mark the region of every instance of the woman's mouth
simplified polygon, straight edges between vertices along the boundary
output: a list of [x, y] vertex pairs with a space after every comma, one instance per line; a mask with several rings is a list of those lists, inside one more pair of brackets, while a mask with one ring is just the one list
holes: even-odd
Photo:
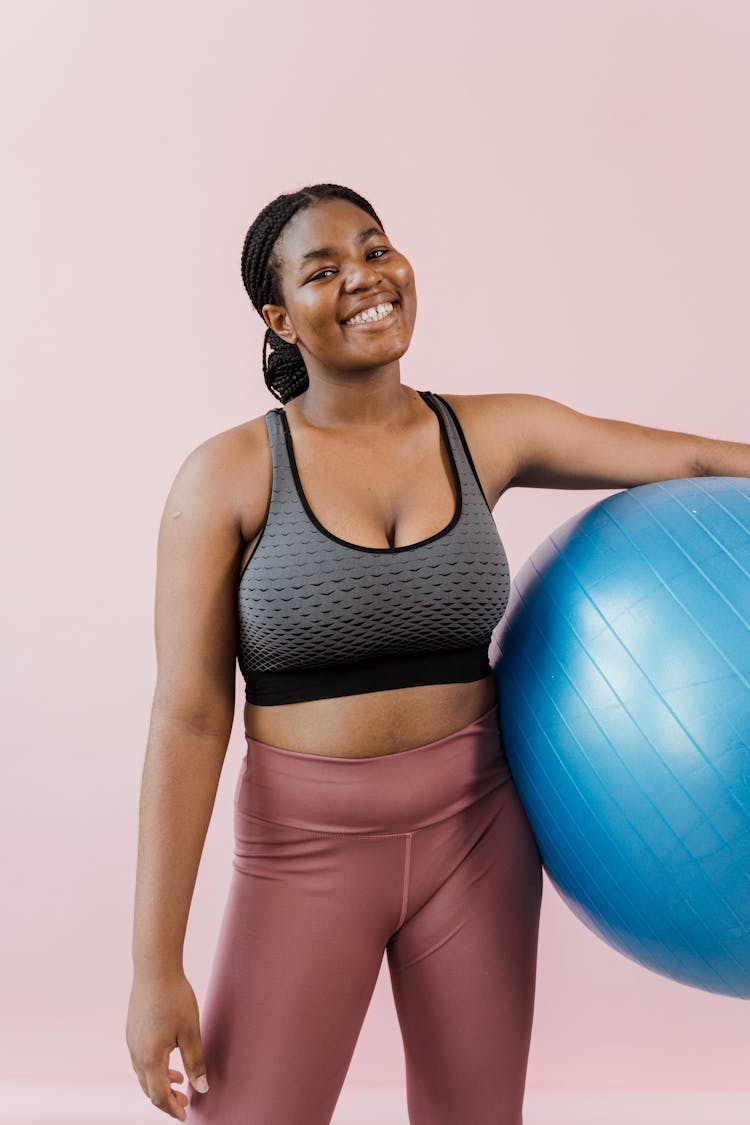
[[384, 302], [363, 311], [352, 318], [343, 322], [346, 327], [362, 328], [375, 324], [393, 321], [398, 308], [398, 302]]

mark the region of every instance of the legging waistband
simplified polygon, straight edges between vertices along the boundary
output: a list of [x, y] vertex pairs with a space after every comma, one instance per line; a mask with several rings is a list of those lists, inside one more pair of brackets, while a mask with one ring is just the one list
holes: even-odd
[[319, 832], [370, 834], [408, 832], [454, 815], [501, 785], [510, 777], [508, 762], [502, 746], [496, 705], [462, 728], [435, 741], [394, 753], [371, 757], [337, 757], [305, 753], [277, 747], [246, 736], [247, 751], [235, 791], [235, 810], [242, 815]]

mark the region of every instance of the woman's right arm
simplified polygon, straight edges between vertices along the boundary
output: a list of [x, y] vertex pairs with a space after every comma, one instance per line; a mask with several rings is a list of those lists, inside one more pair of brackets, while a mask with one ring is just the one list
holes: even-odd
[[178, 1047], [191, 1084], [204, 1074], [197, 1002], [183, 971], [183, 944], [196, 877], [232, 727], [235, 702], [236, 587], [243, 544], [232, 483], [231, 437], [221, 433], [194, 450], [183, 463], [168, 495], [159, 529], [155, 608], [155, 633], [158, 668], [141, 787], [133, 939], [133, 981], [125, 1036], [140, 1085], [153, 1103], [170, 1115], [185, 1121], [186, 1094], [171, 1090], [170, 1081], [182, 1081], [182, 1075], [168, 1067], [170, 1051]]

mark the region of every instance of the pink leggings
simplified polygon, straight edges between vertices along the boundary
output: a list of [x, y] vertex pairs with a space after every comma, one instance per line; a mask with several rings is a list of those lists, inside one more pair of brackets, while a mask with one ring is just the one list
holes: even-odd
[[407, 1106], [411, 1125], [520, 1125], [533, 1016], [542, 878], [541, 858], [501, 748], [496, 706], [472, 723], [434, 742], [385, 756], [352, 758], [312, 755], [279, 748], [248, 738], [248, 751], [235, 791], [234, 818], [235, 843], [232, 879], [200, 1023], [209, 1090], [203, 1095], [188, 1087], [190, 1125], [328, 1125], [336, 1106], [385, 954], [405, 1053]]

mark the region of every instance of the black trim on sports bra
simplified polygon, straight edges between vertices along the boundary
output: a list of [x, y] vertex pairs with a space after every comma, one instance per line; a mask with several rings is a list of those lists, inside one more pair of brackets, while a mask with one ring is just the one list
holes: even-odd
[[300, 667], [279, 671], [258, 671], [246, 682], [245, 697], [248, 702], [258, 705], [275, 705], [329, 697], [330, 684], [335, 684], [335, 698], [409, 686], [420, 686], [441, 683], [459, 683], [474, 682], [490, 675], [492, 671], [488, 656], [488, 642], [455, 650], [399, 653], [331, 666]]
[[383, 554], [395, 554], [421, 547], [438, 540], [447, 534], [457, 523], [461, 514], [463, 503], [461, 481], [444, 419], [438, 410], [428, 397], [430, 392], [418, 391], [420, 396], [437, 416], [441, 435], [448, 452], [453, 474], [456, 496], [455, 511], [450, 521], [444, 528], [433, 535], [418, 542], [397, 547], [372, 547], [354, 544], [335, 535], [322, 525], [313, 512], [303, 490], [294, 453], [292, 439], [285, 411], [280, 407], [276, 412], [281, 416], [289, 459], [297, 493], [308, 517], [321, 533], [330, 539], [350, 549], [368, 553]]
[[492, 515], [492, 510], [487, 500], [467, 442], [463, 430], [454, 410], [446, 400], [439, 394], [432, 392], [440, 400], [449, 412], [453, 420], [461, 441], [466, 456], [488, 510]]

